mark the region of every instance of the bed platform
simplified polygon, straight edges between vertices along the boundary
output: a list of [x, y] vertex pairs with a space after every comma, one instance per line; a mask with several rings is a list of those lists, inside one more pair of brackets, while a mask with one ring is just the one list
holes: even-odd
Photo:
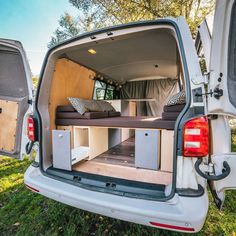
[[125, 128], [138, 128], [155, 129], [159, 129], [174, 130], [176, 120], [184, 105], [170, 106], [169, 107], [165, 106], [163, 111], [162, 118], [160, 117], [125, 116], [121, 116], [120, 112], [88, 112], [83, 115], [81, 115], [72, 108], [74, 107], [66, 105], [68, 106], [58, 106], [56, 113], [56, 126], [91, 126], [102, 127]]
[[124, 128], [136, 128], [155, 129], [160, 129], [173, 130], [175, 126], [175, 121], [169, 120], [164, 120], [160, 118], [154, 117], [137, 117], [121, 116], [119, 117], [100, 118], [94, 119], [62, 119], [56, 119], [56, 125], [61, 126], [88, 126], [103, 127]]

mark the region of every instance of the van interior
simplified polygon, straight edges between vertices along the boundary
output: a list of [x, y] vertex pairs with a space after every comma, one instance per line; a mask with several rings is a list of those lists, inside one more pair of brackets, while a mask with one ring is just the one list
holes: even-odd
[[[85, 176], [93, 180], [89, 185], [96, 185], [95, 181], [102, 180], [106, 182], [104, 186], [117, 191], [119, 183], [127, 183], [126, 191], [136, 192], [135, 187], [145, 186], [146, 192], [150, 186], [151, 191], [158, 190], [164, 197], [167, 187], [171, 186], [173, 177], [173, 162], [174, 130], [176, 121], [185, 104], [167, 104], [171, 97], [184, 89], [184, 80], [181, 57], [177, 38], [175, 32], [170, 26], [161, 27], [118, 35], [111, 32], [108, 38], [99, 40], [94, 39], [82, 44], [74, 44], [70, 47], [63, 48], [55, 53], [45, 71], [41, 86], [45, 88], [39, 95], [39, 106], [39, 110], [45, 114], [43, 129], [47, 137], [44, 141], [44, 168], [50, 173], [61, 177], [62, 173], [66, 176], [71, 173], [77, 181], [82, 183]], [[101, 112], [87, 109], [84, 114], [80, 114], [68, 98], [88, 100], [100, 104], [100, 108], [104, 106]], [[50, 78], [50, 83], [46, 81], [45, 77]]]

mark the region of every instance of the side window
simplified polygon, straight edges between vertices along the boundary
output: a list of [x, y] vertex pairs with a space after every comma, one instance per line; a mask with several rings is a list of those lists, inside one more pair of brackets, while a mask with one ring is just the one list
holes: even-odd
[[202, 73], [208, 72], [209, 70], [211, 53], [212, 35], [212, 31], [213, 23], [212, 25], [213, 19], [214, 14], [211, 14], [205, 19], [203, 21], [199, 26], [197, 34], [195, 38], [195, 45], [199, 59], [200, 66], [202, 71]]
[[235, 106], [236, 106], [236, 95], [235, 91], [236, 87], [236, 0], [232, 8], [232, 11], [230, 27], [229, 39], [228, 54], [228, 81], [227, 79], [228, 86], [229, 98], [231, 103]]
[[112, 100], [114, 97], [114, 93], [115, 87], [111, 85], [109, 85], [101, 81], [96, 80], [95, 84], [94, 89], [93, 99], [96, 100]]
[[106, 86], [106, 84], [104, 82], [96, 80], [95, 83], [94, 90], [93, 99], [98, 100], [103, 100], [105, 96]]
[[207, 73], [206, 60], [205, 58], [203, 46], [201, 38], [199, 31], [195, 39], [195, 46], [197, 53], [199, 61], [199, 62], [201, 69], [203, 75], [206, 71]]
[[105, 99], [108, 100], [112, 100], [114, 97], [114, 88], [115, 90], [114, 86], [108, 85], [107, 86], [105, 95]]

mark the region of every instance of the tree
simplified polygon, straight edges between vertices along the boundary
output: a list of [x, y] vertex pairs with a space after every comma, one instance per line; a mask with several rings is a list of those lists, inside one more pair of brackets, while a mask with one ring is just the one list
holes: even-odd
[[68, 0], [74, 7], [78, 9], [78, 17], [71, 17], [67, 12], [62, 16], [59, 22], [60, 27], [56, 29], [49, 45], [49, 48], [59, 42], [77, 35], [82, 32], [91, 30], [97, 28], [143, 20], [151, 20], [171, 16], [173, 17], [184, 16], [188, 23], [193, 36], [195, 36], [197, 27], [206, 16], [214, 10], [215, 0]]
[[51, 40], [48, 45], [49, 48], [63, 41], [79, 34], [80, 32], [80, 28], [77, 21], [71, 16], [67, 13], [66, 13], [60, 18], [59, 22], [59, 26], [54, 33], [54, 36], [52, 36]]
[[37, 89], [39, 79], [38, 76], [32, 76], [32, 80], [34, 89]]

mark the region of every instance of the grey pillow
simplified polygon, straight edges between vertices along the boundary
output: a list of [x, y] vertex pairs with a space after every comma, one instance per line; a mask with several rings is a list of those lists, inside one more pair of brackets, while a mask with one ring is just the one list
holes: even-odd
[[109, 102], [102, 100], [97, 100], [96, 103], [97, 101], [97, 105], [98, 103], [102, 111], [107, 111], [105, 112], [111, 111], [115, 111], [115, 109]]
[[182, 91], [181, 91], [170, 98], [166, 105], [169, 106], [183, 104], [187, 103], [186, 102], [186, 94], [184, 90]]
[[73, 107], [74, 107], [74, 109], [82, 115], [86, 112], [93, 111], [102, 111], [101, 107], [100, 107], [96, 101], [92, 100], [87, 100], [78, 98], [74, 98], [70, 97], [68, 99]]

